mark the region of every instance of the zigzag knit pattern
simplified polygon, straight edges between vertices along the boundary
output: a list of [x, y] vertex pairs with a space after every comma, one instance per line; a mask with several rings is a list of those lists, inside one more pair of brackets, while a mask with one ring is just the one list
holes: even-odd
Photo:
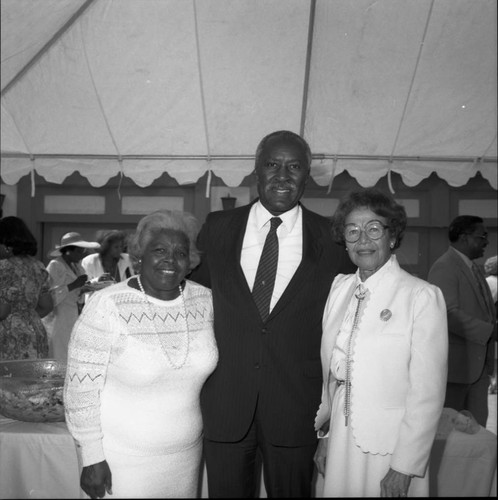
[[217, 359], [217, 350], [212, 330], [213, 316], [211, 290], [188, 280], [184, 292], [189, 334], [188, 343], [184, 308], [181, 298], [170, 301], [162, 301], [149, 297], [150, 307], [145, 301], [142, 293], [129, 287], [125, 281], [92, 294], [73, 328], [69, 345], [67, 370], [63, 396], [68, 428], [80, 447], [84, 462], [93, 463], [103, 460], [102, 435], [100, 420], [100, 399], [109, 369], [117, 363], [122, 366], [123, 355], [133, 363], [134, 352], [140, 352], [141, 362], [147, 363], [146, 355], [157, 361], [157, 356], [164, 352], [164, 366], [169, 367], [168, 356], [177, 365], [185, 358], [185, 353], [189, 353], [184, 370], [196, 370], [190, 363], [190, 358], [198, 360], [200, 356], [215, 364]]

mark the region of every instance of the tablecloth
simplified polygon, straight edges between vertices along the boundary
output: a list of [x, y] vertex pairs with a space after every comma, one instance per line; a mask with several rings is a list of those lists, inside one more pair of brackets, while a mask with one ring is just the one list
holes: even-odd
[[[87, 498], [79, 487], [80, 470], [74, 442], [68, 431], [65, 423], [31, 423], [12, 420], [0, 416], [0, 499], [27, 498]], [[464, 497], [491, 496], [496, 497], [497, 491], [496, 473], [497, 455], [497, 436], [482, 427], [477, 434], [468, 434], [453, 430], [445, 440], [436, 440], [432, 450], [430, 468], [432, 474], [430, 496], [455, 496]], [[203, 473], [201, 498], [207, 498], [207, 485], [205, 469]], [[323, 480], [320, 475], [315, 484], [317, 496], [323, 487]], [[260, 497], [267, 497], [263, 484], [260, 491]]]

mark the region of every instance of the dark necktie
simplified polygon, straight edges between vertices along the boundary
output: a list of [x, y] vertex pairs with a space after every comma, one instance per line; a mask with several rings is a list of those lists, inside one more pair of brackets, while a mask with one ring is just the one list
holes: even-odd
[[271, 227], [265, 241], [263, 249], [257, 270], [252, 293], [262, 319], [265, 321], [269, 315], [269, 311], [270, 303], [274, 287], [278, 260], [278, 238], [276, 232], [278, 226], [283, 222], [279, 217], [274, 217], [270, 220]]
[[492, 318], [492, 306], [491, 304], [492, 300], [490, 291], [489, 286], [486, 281], [483, 274], [478, 266], [473, 262], [472, 265], [472, 269], [480, 291], [489, 313]]

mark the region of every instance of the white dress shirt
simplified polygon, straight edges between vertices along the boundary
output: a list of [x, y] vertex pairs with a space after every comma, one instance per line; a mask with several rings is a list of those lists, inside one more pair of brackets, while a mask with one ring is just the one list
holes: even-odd
[[[279, 243], [279, 250], [277, 270], [274, 288], [270, 304], [270, 312], [283, 293], [301, 262], [302, 256], [303, 239], [302, 228], [302, 208], [298, 205], [279, 216], [282, 222], [276, 231]], [[274, 216], [258, 201], [251, 208], [242, 247], [240, 263], [249, 287], [252, 291], [259, 262], [267, 234], [270, 228], [270, 219]]]

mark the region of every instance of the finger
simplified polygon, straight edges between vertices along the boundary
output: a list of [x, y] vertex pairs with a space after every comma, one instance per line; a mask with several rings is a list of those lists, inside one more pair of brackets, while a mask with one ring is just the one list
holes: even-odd
[[106, 490], [104, 486], [99, 486], [97, 490], [97, 498], [101, 498], [105, 497]]
[[93, 499], [97, 498], [93, 490], [93, 488], [82, 485], [81, 486], [81, 487], [88, 497], [92, 498]]
[[106, 490], [108, 494], [112, 495], [112, 484], [110, 480], [106, 485], [105, 487], [105, 491]]
[[112, 495], [112, 475], [109, 471], [109, 475], [106, 477], [105, 484], [105, 488], [108, 494]]

